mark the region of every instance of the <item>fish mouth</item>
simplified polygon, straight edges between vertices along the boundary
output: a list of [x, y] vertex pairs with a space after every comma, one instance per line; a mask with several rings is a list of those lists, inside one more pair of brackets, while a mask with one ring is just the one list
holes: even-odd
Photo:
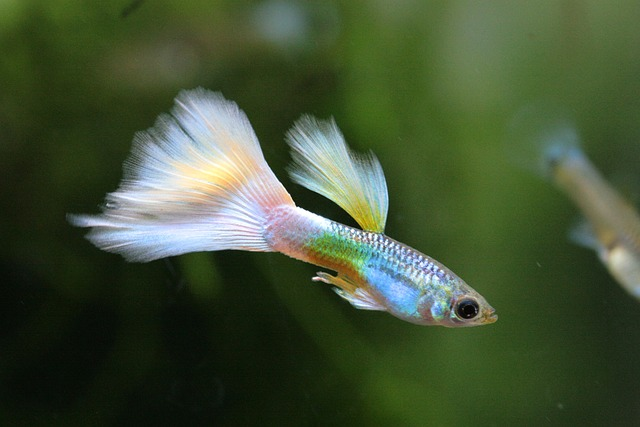
[[483, 314], [483, 322], [484, 324], [488, 324], [495, 323], [498, 319], [498, 315], [496, 314], [494, 309], [489, 309], [491, 310], [486, 310]]

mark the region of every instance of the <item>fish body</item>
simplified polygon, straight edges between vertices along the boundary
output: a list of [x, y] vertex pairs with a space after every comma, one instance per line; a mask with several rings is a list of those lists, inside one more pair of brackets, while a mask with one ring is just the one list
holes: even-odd
[[334, 271], [336, 276], [321, 271], [313, 279], [334, 285], [337, 293], [357, 308], [385, 311], [401, 319], [417, 324], [453, 327], [493, 323], [498, 317], [483, 297], [442, 264], [415, 250], [384, 235], [388, 203], [386, 182], [380, 165], [373, 154], [360, 154], [350, 151], [334, 121], [320, 121], [304, 115], [287, 135], [294, 162], [289, 172], [294, 181], [331, 199], [353, 216], [362, 229], [346, 226], [297, 207], [265, 161], [254, 133], [245, 115], [235, 104], [212, 92], [198, 89], [180, 93], [171, 114], [160, 116], [154, 127], [136, 135], [131, 157], [125, 164], [124, 178], [118, 190], [109, 194], [101, 215], [70, 215], [69, 220], [76, 226], [92, 228], [86, 237], [99, 248], [122, 255], [130, 261], [147, 261], [193, 251], [222, 250], [274, 251]]
[[[595, 250], [613, 277], [634, 297], [640, 299], [640, 215], [604, 178], [589, 160], [577, 144], [562, 150], [553, 150], [549, 156], [551, 174], [555, 183], [577, 206], [587, 222], [572, 231], [572, 238], [579, 243]], [[552, 154], [557, 151], [557, 155]]]
[[[281, 207], [267, 228], [267, 239], [275, 250], [300, 260], [338, 272], [338, 277], [320, 273], [313, 279], [336, 285], [337, 293], [358, 308], [387, 311], [397, 317], [410, 322], [420, 324], [450, 322], [449, 326], [463, 325], [464, 320], [452, 315], [451, 309], [458, 306], [467, 298], [470, 311], [477, 295], [460, 279], [443, 265], [412, 248], [394, 240], [383, 234], [361, 230], [332, 221], [297, 207]], [[494, 315], [491, 308], [485, 306], [481, 316], [492, 319]]]
[[595, 251], [612, 276], [619, 282], [626, 291], [636, 298], [640, 299], [640, 216], [635, 208], [610, 185], [588, 158], [582, 149], [577, 131], [571, 121], [567, 120], [563, 112], [554, 108], [544, 111], [536, 106], [522, 111], [517, 121], [520, 142], [516, 142], [516, 147], [523, 148], [522, 153], [529, 153], [532, 146], [537, 152], [534, 156], [538, 170], [552, 181], [579, 209], [583, 219], [570, 233], [572, 240]]

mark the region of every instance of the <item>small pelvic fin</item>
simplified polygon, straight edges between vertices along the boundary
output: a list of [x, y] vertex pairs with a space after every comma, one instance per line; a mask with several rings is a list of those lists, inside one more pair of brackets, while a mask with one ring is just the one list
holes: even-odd
[[350, 150], [334, 121], [319, 121], [310, 116], [303, 116], [288, 133], [287, 140], [292, 149], [293, 164], [290, 169], [290, 175], [293, 181], [332, 200], [352, 216], [364, 230], [383, 233], [386, 221], [388, 208], [388, 196], [386, 183], [382, 167], [373, 153], [360, 154]]
[[386, 311], [385, 307], [381, 305], [365, 290], [359, 287], [346, 276], [333, 276], [324, 272], [318, 272], [316, 277], [312, 277], [314, 281], [321, 281], [338, 287], [333, 289], [335, 292], [350, 303], [356, 308], [360, 309], [369, 310]]

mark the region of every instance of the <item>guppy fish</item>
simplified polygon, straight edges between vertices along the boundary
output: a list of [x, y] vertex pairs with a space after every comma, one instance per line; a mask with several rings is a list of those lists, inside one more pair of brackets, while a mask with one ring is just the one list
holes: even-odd
[[576, 204], [584, 217], [583, 221], [571, 231], [570, 236], [574, 241], [595, 251], [612, 276], [619, 282], [626, 291], [636, 298], [640, 299], [640, 216], [630, 203], [621, 196], [603, 177], [589, 160], [581, 148], [578, 134], [573, 124], [564, 117], [564, 113], [556, 109], [541, 111], [539, 106], [533, 106], [521, 111], [517, 126], [525, 126], [520, 131], [523, 141], [539, 152], [534, 157], [538, 158], [537, 168], [546, 176]]
[[86, 237], [99, 249], [120, 254], [130, 261], [143, 262], [195, 251], [236, 250], [276, 252], [337, 272], [335, 276], [322, 271], [312, 279], [334, 285], [337, 293], [358, 309], [386, 311], [399, 318], [416, 324], [455, 327], [480, 325], [495, 322], [498, 316], [485, 299], [445, 266], [421, 253], [384, 235], [388, 204], [387, 188], [381, 165], [372, 153], [361, 155], [350, 150], [335, 123], [304, 115], [288, 133], [288, 142], [292, 149], [293, 163], [290, 174], [295, 182], [334, 201], [356, 220], [362, 230], [340, 224], [298, 207], [266, 163], [251, 125], [237, 105], [218, 94], [201, 89], [180, 92], [170, 115], [160, 115], [153, 128], [135, 135], [131, 156], [124, 164], [124, 177], [117, 191], [107, 195], [102, 215], [69, 215], [70, 222], [75, 226], [92, 228]]

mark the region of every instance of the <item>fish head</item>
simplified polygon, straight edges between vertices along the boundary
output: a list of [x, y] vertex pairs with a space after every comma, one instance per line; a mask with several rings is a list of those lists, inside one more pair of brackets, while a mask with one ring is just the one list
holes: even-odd
[[420, 320], [416, 323], [427, 325], [439, 325], [447, 327], [464, 327], [477, 326], [494, 323], [498, 318], [493, 307], [477, 292], [459, 278], [454, 278], [448, 287], [439, 292], [427, 292], [419, 298], [417, 307]]

